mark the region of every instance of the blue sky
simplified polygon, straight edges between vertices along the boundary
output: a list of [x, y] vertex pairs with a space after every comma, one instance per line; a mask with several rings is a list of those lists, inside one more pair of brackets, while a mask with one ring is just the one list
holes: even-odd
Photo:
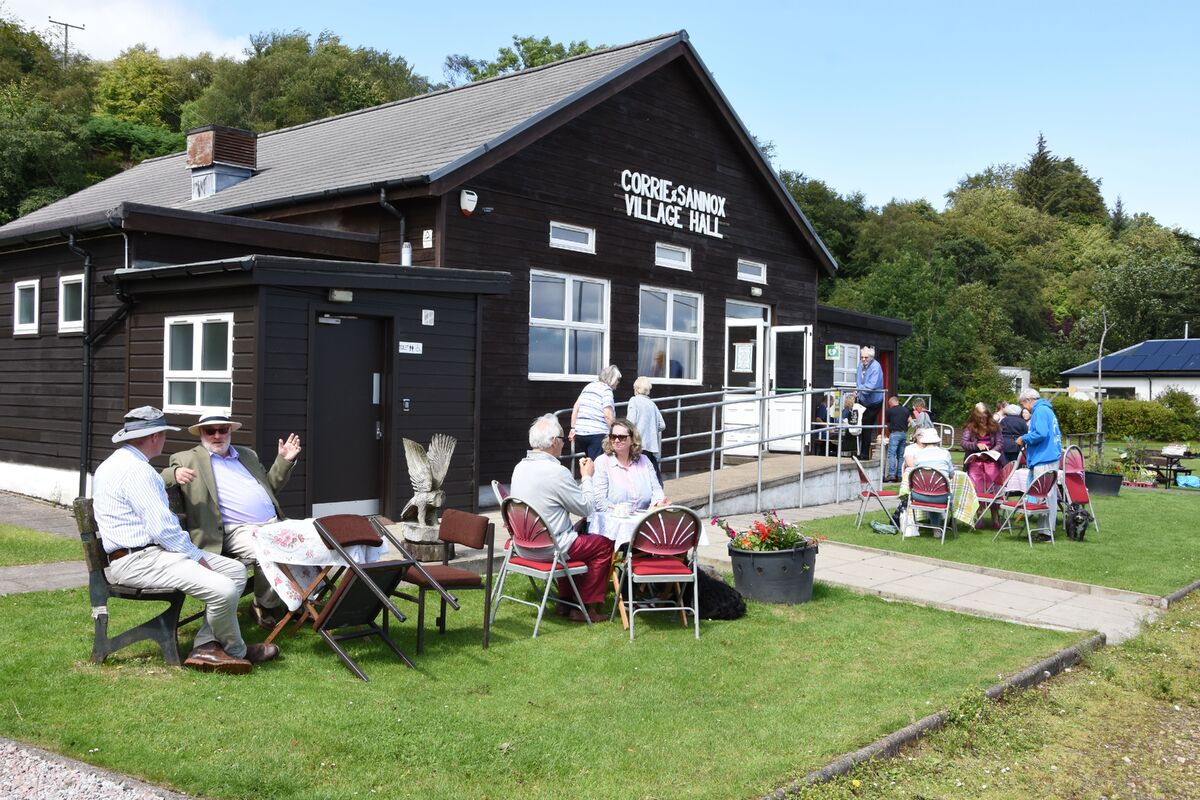
[[749, 131], [776, 146], [775, 165], [823, 180], [839, 192], [863, 191], [870, 205], [924, 197], [941, 209], [944, 195], [961, 177], [995, 163], [1024, 161], [1043, 132], [1053, 153], [1074, 157], [1101, 185], [1110, 208], [1119, 194], [1127, 211], [1149, 213], [1162, 223], [1200, 233], [1200, 49], [1192, 39], [1200, 24], [1200, 4], [1189, 2], [1035, 2], [979, 3], [795, 2], [653, 3], [639, 2], [403, 3], [207, 0], [202, 4], [171, 0], [0, 0], [0, 12], [44, 30], [48, 16], [88, 27], [71, 33], [71, 45], [97, 58], [110, 58], [141, 40], [169, 55], [207, 50], [237, 54], [251, 33], [270, 30], [332, 30], [351, 46], [364, 45], [405, 57], [419, 73], [441, 81], [443, 59], [452, 52], [490, 58], [516, 34], [616, 45], [684, 28]]

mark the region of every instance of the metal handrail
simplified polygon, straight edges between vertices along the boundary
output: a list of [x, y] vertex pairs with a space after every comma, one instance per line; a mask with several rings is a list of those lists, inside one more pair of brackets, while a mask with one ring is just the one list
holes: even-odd
[[[766, 436], [768, 403], [775, 400], [800, 396], [819, 397], [845, 391], [845, 387], [798, 389], [759, 390], [753, 387], [732, 387], [726, 390], [700, 392], [651, 399], [666, 418], [669, 414], [674, 420], [674, 434], [662, 437], [663, 451], [659, 455], [660, 466], [672, 461], [675, 466], [675, 478], [680, 477], [682, 461], [709, 455], [709, 495], [708, 502], [710, 509], [715, 499], [715, 478], [718, 454], [723, 458], [726, 451], [754, 447], [757, 465], [756, 508], [762, 511], [763, 460], [767, 445], [776, 441], [800, 439], [807, 444], [815, 435], [846, 430], [850, 427], [847, 422], [839, 420], [820, 423], [807, 418], [797, 430], [774, 436]], [[752, 403], [758, 403], [758, 424], [730, 425], [718, 421], [717, 411], [728, 406]], [[684, 415], [698, 415], [708, 411], [708, 424], [691, 433], [681, 433]], [[717, 438], [731, 432], [756, 429], [759, 435], [750, 441], [719, 444]], [[837, 435], [837, 452], [835, 501], [841, 501], [842, 473], [843, 468], [842, 435]], [[879, 422], [872, 425], [859, 425], [863, 435], [881, 435], [885, 427], [881, 409]], [[804, 483], [806, 446], [800, 447], [800, 507], [804, 506]], [[578, 456], [572, 442], [571, 453], [561, 457], [574, 471]], [[707, 439], [707, 446], [689, 450], [684, 443], [701, 438]], [[882, 439], [879, 454], [881, 471], [886, 468], [886, 442]], [[551, 412], [558, 418], [573, 412], [572, 407]], [[853, 488], [848, 481], [847, 500], [854, 496]], [[673, 444], [674, 455], [666, 455], [667, 444]], [[614, 404], [614, 410], [628, 406], [626, 401]], [[827, 456], [830, 443], [825, 439]], [[673, 402], [674, 407], [662, 407]], [[718, 396], [720, 400], [707, 400]]]

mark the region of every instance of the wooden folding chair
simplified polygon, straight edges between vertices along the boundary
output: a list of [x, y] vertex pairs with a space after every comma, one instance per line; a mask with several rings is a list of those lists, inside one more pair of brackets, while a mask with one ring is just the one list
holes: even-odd
[[[406, 599], [418, 604], [417, 636], [417, 655], [423, 654], [424, 639], [425, 598], [427, 593], [434, 590], [430, 580], [435, 581], [448, 591], [480, 589], [484, 591], [483, 648], [488, 649], [490, 634], [491, 598], [493, 583], [494, 527], [486, 517], [452, 509], [444, 509], [440, 521], [438, 539], [443, 545], [443, 563], [425, 566], [420, 570], [409, 570], [403, 580], [418, 586], [418, 595], [399, 594]], [[486, 562], [484, 575], [449, 565], [449, 553], [453, 542], [475, 550], [486, 548]], [[445, 596], [441, 597], [440, 613], [436, 621], [439, 633], [445, 634], [447, 600]]]

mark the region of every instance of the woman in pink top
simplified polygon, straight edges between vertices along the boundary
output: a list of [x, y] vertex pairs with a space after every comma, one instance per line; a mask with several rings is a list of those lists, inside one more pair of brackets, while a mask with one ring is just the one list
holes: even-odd
[[644, 510], [653, 505], [663, 505], [667, 502], [652, 463], [641, 451], [641, 438], [635, 425], [625, 418], [618, 418], [612, 423], [609, 434], [603, 442], [604, 454], [596, 459], [593, 486], [594, 509], [597, 513], [591, 516], [589, 531], [604, 533], [604, 514], [625, 503], [631, 513]]

